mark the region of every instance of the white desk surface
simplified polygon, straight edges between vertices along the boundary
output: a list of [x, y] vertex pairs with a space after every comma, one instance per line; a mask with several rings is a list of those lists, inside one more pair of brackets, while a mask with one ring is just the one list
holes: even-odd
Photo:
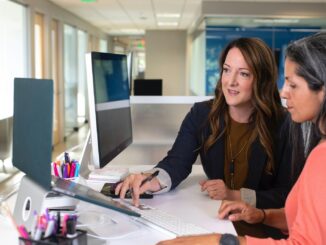
[[[183, 220], [197, 225], [213, 232], [224, 233], [229, 233], [236, 234], [233, 224], [229, 221], [221, 220], [217, 219], [217, 212], [220, 205], [220, 201], [212, 200], [205, 194], [201, 192], [198, 182], [205, 177], [201, 165], [194, 165], [192, 174], [180, 185], [174, 190], [164, 194], [157, 195], [152, 199], [142, 200], [141, 202], [157, 208], [171, 214], [179, 217]], [[91, 240], [88, 244], [100, 244], [121, 245], [136, 244], [148, 245], [155, 244], [161, 240], [169, 239], [169, 236], [146, 226], [134, 222], [130, 222], [129, 216], [123, 215], [117, 212], [80, 201], [78, 209], [83, 213], [91, 212], [102, 214], [105, 216], [113, 219], [119, 223], [112, 226], [104, 221], [98, 223], [94, 230], [106, 235], [106, 230], [109, 233], [115, 232], [116, 228], [118, 233], [122, 225], [130, 226], [133, 231], [127, 235], [119, 237], [119, 233], [115, 236], [111, 236], [111, 239], [103, 240]], [[0, 215], [0, 229], [2, 234], [7, 234], [0, 239], [6, 244], [18, 244], [18, 236], [16, 231], [8, 219]], [[129, 170], [132, 172], [144, 171], [152, 167], [148, 165], [133, 167]], [[9, 205], [13, 209], [16, 197], [13, 196], [7, 201]], [[92, 184], [93, 189], [100, 189], [102, 184]], [[92, 223], [89, 228], [93, 229]]]

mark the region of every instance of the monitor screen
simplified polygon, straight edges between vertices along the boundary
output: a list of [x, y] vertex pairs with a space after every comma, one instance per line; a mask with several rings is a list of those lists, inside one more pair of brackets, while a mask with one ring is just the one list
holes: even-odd
[[106, 53], [92, 52], [86, 55], [86, 65], [88, 89], [89, 101], [90, 131], [91, 131], [92, 158], [92, 162], [96, 168], [102, 168], [129, 145], [132, 141], [132, 132], [131, 117], [129, 95], [129, 80], [126, 55]]

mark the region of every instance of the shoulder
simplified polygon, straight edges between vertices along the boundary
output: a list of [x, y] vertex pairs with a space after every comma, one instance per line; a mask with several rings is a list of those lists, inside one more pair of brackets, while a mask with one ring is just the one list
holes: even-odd
[[210, 100], [206, 101], [204, 101], [195, 103], [187, 114], [183, 122], [183, 125], [191, 125], [195, 127], [202, 127], [206, 124], [208, 120], [208, 116], [211, 108], [212, 101]]
[[[326, 170], [326, 142], [325, 142], [318, 145], [312, 150], [307, 159], [306, 165], [305, 168], [312, 170], [320, 171], [323, 170], [321, 169]], [[324, 172], [325, 174], [325, 171], [321, 171]]]
[[[325, 192], [325, 196], [326, 194], [326, 184], [325, 180], [326, 174], [326, 143], [323, 143], [318, 145], [312, 150], [307, 159], [304, 167], [299, 178], [306, 183], [305, 184], [305, 185], [309, 185], [311, 189], [315, 189], [318, 185], [319, 192], [321, 191]], [[322, 188], [323, 190], [320, 189]]]
[[211, 99], [212, 100], [208, 100], [200, 102], [195, 103], [192, 107], [191, 111], [199, 114], [205, 114], [207, 115], [211, 109], [212, 104], [213, 100]]

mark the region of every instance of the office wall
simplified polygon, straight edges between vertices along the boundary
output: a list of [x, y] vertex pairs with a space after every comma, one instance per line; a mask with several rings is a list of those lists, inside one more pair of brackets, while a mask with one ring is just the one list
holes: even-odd
[[174, 31], [162, 30], [164, 31], [150, 30], [145, 33], [146, 53], [146, 65], [145, 78], [151, 79], [152, 78], [163, 78], [163, 95], [187, 95], [186, 88], [186, 54], [187, 32], [178, 30]]

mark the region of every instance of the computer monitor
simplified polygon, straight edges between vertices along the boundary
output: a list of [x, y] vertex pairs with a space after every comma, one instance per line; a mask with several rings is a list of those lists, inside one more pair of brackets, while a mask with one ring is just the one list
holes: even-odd
[[129, 80], [126, 55], [107, 53], [91, 52], [86, 55], [86, 69], [89, 101], [90, 131], [89, 139], [86, 143], [82, 154], [81, 167], [81, 174], [87, 178], [89, 171], [88, 167], [91, 163], [95, 168], [102, 168], [114, 158], [132, 142], [132, 131], [131, 116], [129, 96]]
[[134, 95], [147, 96], [158, 96], [162, 95], [162, 83], [163, 83], [162, 79], [135, 79], [134, 82]]

